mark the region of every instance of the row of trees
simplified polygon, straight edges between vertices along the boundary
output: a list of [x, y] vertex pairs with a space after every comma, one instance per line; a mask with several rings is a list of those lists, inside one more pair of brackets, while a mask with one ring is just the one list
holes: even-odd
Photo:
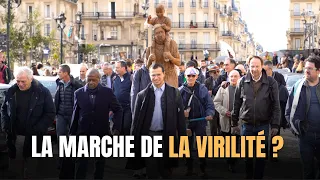
[[[37, 62], [44, 62], [43, 48], [49, 48], [50, 52], [48, 60], [52, 65], [58, 65], [60, 61], [60, 40], [56, 38], [56, 32], [60, 33], [58, 29], [52, 29], [49, 36], [42, 36], [41, 29], [43, 24], [43, 20], [39, 18], [39, 14], [36, 10], [28, 17], [26, 21], [22, 22], [18, 22], [19, 18], [16, 18], [14, 12], [11, 13], [10, 18], [10, 58], [11, 62], [18, 62], [21, 64], [26, 60], [28, 56], [33, 60]], [[86, 55], [90, 53], [95, 53], [98, 49], [93, 45], [87, 45], [81, 47], [80, 51]], [[68, 43], [64, 43], [64, 56], [68, 52], [72, 51], [72, 46], [76, 46], [78, 42], [74, 42], [75, 44]], [[8, 18], [7, 14], [2, 14], [1, 17], [2, 24], [6, 24]], [[4, 29], [0, 29], [0, 34], [6, 34], [6, 28], [2, 28]]]

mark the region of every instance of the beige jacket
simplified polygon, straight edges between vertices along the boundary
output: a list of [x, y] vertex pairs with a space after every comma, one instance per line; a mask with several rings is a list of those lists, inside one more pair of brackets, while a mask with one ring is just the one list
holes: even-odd
[[[219, 112], [220, 122], [221, 131], [226, 132], [230, 132], [231, 125], [230, 124], [230, 118], [226, 116], [226, 112], [228, 111], [229, 107], [234, 105], [232, 104], [229, 105], [229, 86], [225, 89], [222, 87], [220, 87], [213, 101], [214, 101], [214, 105], [216, 110]], [[240, 123], [239, 124], [240, 126]]]

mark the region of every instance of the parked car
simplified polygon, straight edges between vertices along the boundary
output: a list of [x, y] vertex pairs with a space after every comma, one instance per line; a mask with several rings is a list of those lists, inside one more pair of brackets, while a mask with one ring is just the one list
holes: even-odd
[[291, 91], [296, 82], [301, 79], [304, 78], [304, 74], [290, 73], [286, 74], [284, 76], [286, 82], [286, 86], [288, 90], [289, 93], [291, 93]]

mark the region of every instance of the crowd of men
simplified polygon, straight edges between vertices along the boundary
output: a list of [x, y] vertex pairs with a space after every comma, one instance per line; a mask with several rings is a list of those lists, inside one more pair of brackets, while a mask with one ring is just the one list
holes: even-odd
[[[200, 68], [197, 60], [191, 60], [180, 65], [178, 78], [179, 88], [169, 86], [165, 81], [165, 69], [161, 64], [153, 63], [148, 69], [142, 60], [136, 60], [134, 71], [130, 70], [126, 61], [120, 60], [113, 65], [108, 63], [102, 65], [101, 70], [96, 68], [88, 69], [85, 65], [80, 68], [80, 76], [74, 79], [70, 74], [70, 67], [64, 64], [59, 66], [58, 73], [56, 97], [51, 97], [49, 90], [33, 77], [34, 73], [30, 68], [24, 67], [17, 68], [15, 75], [16, 84], [12, 85], [6, 94], [5, 100], [1, 108], [1, 120], [2, 128], [7, 134], [7, 142], [10, 158], [16, 158], [16, 144], [17, 138], [24, 138], [23, 156], [26, 163], [31, 156], [31, 136], [36, 134], [39, 140], [37, 147], [40, 151], [42, 136], [46, 134], [48, 128], [56, 117], [56, 128], [57, 136], [66, 135], [131, 135], [135, 136], [135, 158], [129, 158], [125, 168], [135, 170], [134, 177], [163, 178], [171, 178], [177, 163], [177, 159], [169, 158], [168, 153], [169, 146], [168, 137], [173, 136], [177, 139], [181, 136], [189, 135], [190, 151], [194, 148], [193, 144], [194, 136], [218, 135], [227, 136], [255, 136], [263, 129], [267, 147], [273, 136], [280, 135], [280, 127], [286, 128], [290, 126], [293, 132], [299, 139], [300, 152], [303, 164], [304, 178], [315, 178], [314, 157], [319, 158], [320, 141], [317, 135], [320, 131], [320, 124], [317, 120], [320, 110], [320, 88], [319, 84], [320, 60], [318, 56], [311, 56], [305, 59], [305, 78], [297, 83], [289, 96], [283, 75], [273, 71], [273, 63], [258, 56], [251, 56], [244, 65], [238, 64], [231, 58], [225, 58], [223, 69], [214, 64], [208, 67], [209, 63], [205, 60], [200, 60]], [[88, 158], [77, 158], [76, 160], [65, 158], [59, 158], [60, 178], [86, 178], [88, 166]], [[140, 140], [141, 135], [163, 136], [163, 158], [143, 158], [139, 156], [141, 151]], [[245, 158], [246, 171], [245, 178], [264, 178], [265, 158]], [[104, 178], [104, 172], [105, 158], [94, 158], [95, 164], [94, 178]], [[194, 161], [196, 157], [192, 156], [186, 159], [186, 177], [194, 174]], [[203, 178], [207, 178], [206, 158], [199, 158], [200, 171], [199, 176]], [[228, 168], [229, 172], [236, 172], [236, 159], [227, 159]], [[209, 123], [211, 134], [207, 134], [206, 128]], [[27, 177], [27, 164], [23, 170]], [[264, 151], [269, 154], [268, 148]], [[267, 156], [270, 160], [277, 161]]]

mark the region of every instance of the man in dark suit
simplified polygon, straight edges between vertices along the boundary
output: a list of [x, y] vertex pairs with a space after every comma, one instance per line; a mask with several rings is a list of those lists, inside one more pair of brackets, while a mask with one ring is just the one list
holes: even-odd
[[[70, 135], [88, 135], [86, 136], [95, 135], [101, 137], [107, 135], [111, 135], [110, 130], [109, 119], [109, 111], [113, 111], [114, 114], [113, 119], [114, 124], [112, 129], [113, 135], [119, 135], [121, 128], [122, 112], [122, 108], [111, 89], [103, 86], [99, 83], [101, 76], [97, 69], [89, 69], [87, 73], [87, 84], [83, 87], [79, 89], [75, 92], [74, 101], [74, 107], [71, 126], [70, 131]], [[76, 160], [75, 173], [75, 179], [82, 179], [86, 178], [87, 168], [88, 162], [88, 158], [80, 158]], [[94, 179], [102, 179], [104, 171], [105, 158], [101, 157], [99, 158], [95, 158], [95, 166]]]
[[80, 68], [80, 76], [75, 78], [75, 80], [77, 80], [83, 87], [86, 83], [86, 73], [88, 69], [88, 68], [84, 63]]
[[[146, 167], [147, 176], [152, 179], [161, 177], [166, 178], [170, 177], [172, 172], [171, 169], [178, 164], [176, 164], [178, 159], [174, 158], [170, 160], [169, 155], [169, 136], [175, 136], [175, 147], [178, 147], [178, 136], [186, 136], [186, 124], [184, 114], [184, 109], [181, 96], [179, 90], [166, 84], [164, 81], [164, 67], [159, 64], [152, 64], [149, 69], [151, 79], [152, 83], [148, 85], [145, 89], [138, 93], [136, 100], [132, 125], [131, 130], [131, 134], [134, 135], [135, 158], [130, 158], [127, 164], [127, 168], [137, 170]], [[154, 158], [152, 157], [144, 159], [140, 156], [141, 152], [141, 144], [140, 140], [142, 135], [155, 136], [162, 136], [162, 149], [160, 150], [163, 154], [163, 158]]]

